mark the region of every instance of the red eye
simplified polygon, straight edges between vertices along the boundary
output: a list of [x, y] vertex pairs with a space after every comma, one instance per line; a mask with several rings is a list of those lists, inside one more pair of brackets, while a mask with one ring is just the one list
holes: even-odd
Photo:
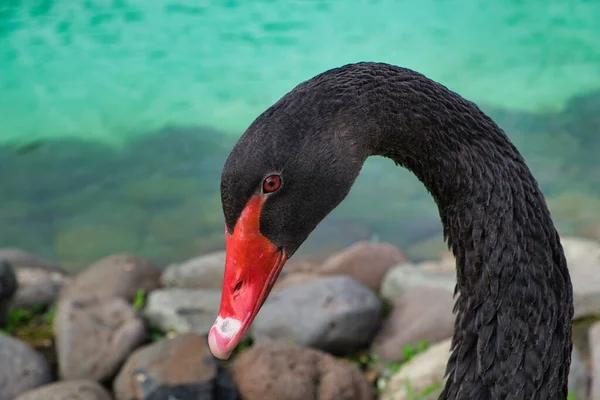
[[276, 175], [271, 175], [266, 178], [263, 182], [263, 192], [266, 193], [271, 193], [277, 191], [281, 186], [282, 181], [280, 176]]

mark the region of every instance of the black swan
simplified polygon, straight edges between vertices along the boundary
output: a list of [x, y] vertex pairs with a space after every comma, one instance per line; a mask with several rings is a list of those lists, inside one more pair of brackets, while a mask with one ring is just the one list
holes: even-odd
[[446, 382], [440, 399], [510, 399], [545, 400], [566, 399], [572, 347], [571, 320], [573, 313], [572, 286], [562, 246], [543, 196], [526, 163], [504, 132], [473, 103], [415, 71], [383, 63], [361, 62], [328, 70], [297, 86], [259, 116], [242, 135], [225, 163], [221, 180], [222, 205], [225, 219], [226, 264], [219, 315], [209, 334], [209, 346], [216, 357], [226, 359], [248, 329], [270, 291], [284, 265], [324, 217], [345, 198], [369, 155], [385, 156], [413, 172], [432, 195], [438, 207], [445, 239], [456, 258], [457, 279], [455, 312], [456, 318]]

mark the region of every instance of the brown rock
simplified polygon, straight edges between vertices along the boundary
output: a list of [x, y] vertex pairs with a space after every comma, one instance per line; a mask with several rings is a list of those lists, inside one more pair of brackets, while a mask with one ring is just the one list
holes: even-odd
[[77, 275], [72, 282], [61, 295], [61, 297], [78, 296], [88, 296], [105, 299], [113, 297], [121, 297], [130, 303], [139, 289], [148, 292], [160, 287], [160, 279], [161, 273], [160, 269], [146, 259], [134, 255], [123, 254], [106, 257], [98, 261]]
[[455, 317], [452, 312], [454, 304], [452, 292], [443, 289], [423, 287], [413, 287], [406, 290], [398, 299], [391, 314], [386, 321], [372, 343], [371, 350], [379, 355], [383, 360], [396, 361], [403, 361], [403, 348], [408, 345], [417, 345], [421, 340], [434, 343], [451, 336], [453, 331]]
[[114, 375], [127, 356], [147, 338], [144, 323], [136, 314], [132, 307], [121, 298], [100, 299], [87, 296], [65, 298], [59, 302], [58, 309], [54, 321], [54, 327], [56, 338], [56, 348], [59, 367], [59, 373], [63, 379], [89, 379], [101, 381]]
[[[152, 393], [161, 391], [163, 396], [159, 398], [168, 398], [169, 390], [184, 390], [190, 398], [215, 399], [227, 399], [231, 397], [230, 392], [236, 392], [232, 385], [228, 389], [216, 382], [219, 371], [218, 366], [208, 348], [206, 337], [192, 333], [184, 333], [169, 339], [164, 339], [139, 349], [130, 356], [115, 380], [113, 388], [117, 400], [147, 399]], [[178, 398], [174, 393], [173, 397]]]
[[332, 255], [324, 261], [319, 270], [321, 274], [336, 275], [341, 274], [348, 275], [356, 279], [374, 291], [378, 292], [384, 276], [388, 269], [401, 263], [407, 262], [407, 259], [397, 247], [389, 243], [377, 243], [365, 241], [359, 241], [343, 250]]
[[243, 353], [236, 358], [233, 366], [234, 380], [244, 400], [369, 400], [374, 399], [374, 391], [366, 379], [353, 366], [343, 363], [326, 353], [318, 350], [300, 347], [287, 347], [283, 345], [271, 344], [267, 345], [258, 345]]
[[58, 382], [28, 391], [18, 396], [15, 400], [99, 400], [112, 400], [106, 389], [96, 382], [88, 380], [74, 380], [68, 381]]

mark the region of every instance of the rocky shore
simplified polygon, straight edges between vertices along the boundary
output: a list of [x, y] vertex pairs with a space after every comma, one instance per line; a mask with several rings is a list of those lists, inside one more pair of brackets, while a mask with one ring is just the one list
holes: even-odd
[[[206, 335], [218, 311], [225, 253], [217, 250], [179, 264], [161, 265], [133, 253], [105, 256], [72, 277], [53, 264], [21, 250], [0, 248], [0, 400], [45, 400], [64, 399], [97, 400], [174, 399], [314, 400], [436, 399], [443, 384], [453, 326], [454, 259], [449, 253], [438, 259], [415, 263], [393, 244], [359, 241], [317, 263], [299, 260], [289, 263], [246, 337], [229, 361], [216, 361], [207, 347]], [[588, 239], [563, 237], [575, 292], [574, 349], [569, 383], [571, 400], [600, 400], [600, 243]]]

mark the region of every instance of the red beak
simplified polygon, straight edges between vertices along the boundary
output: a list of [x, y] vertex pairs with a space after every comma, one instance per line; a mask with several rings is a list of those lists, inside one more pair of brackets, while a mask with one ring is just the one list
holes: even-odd
[[267, 297], [287, 260], [287, 256], [284, 250], [279, 250], [276, 246], [260, 233], [259, 227], [260, 214], [266, 197], [259, 195], [254, 195], [250, 200], [242, 212], [232, 235], [225, 233], [226, 247], [226, 259], [223, 286], [219, 313], [216, 320], [209, 333], [208, 341], [210, 349], [214, 356], [221, 359], [227, 359], [247, 331]]

